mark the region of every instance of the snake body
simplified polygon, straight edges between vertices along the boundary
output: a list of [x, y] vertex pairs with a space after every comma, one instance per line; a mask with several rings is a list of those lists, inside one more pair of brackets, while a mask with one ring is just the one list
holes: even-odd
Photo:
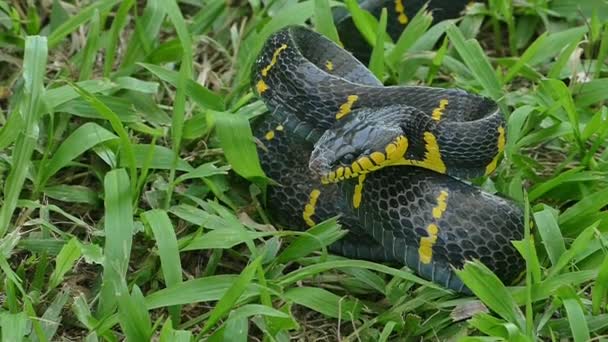
[[422, 277], [457, 291], [469, 292], [461, 281], [452, 270], [462, 267], [466, 260], [479, 259], [505, 282], [510, 282], [521, 272], [524, 264], [511, 242], [523, 238], [523, 217], [521, 209], [513, 202], [464, 183], [453, 177], [468, 178], [488, 174], [494, 170], [505, 143], [504, 118], [493, 101], [461, 90], [426, 87], [400, 86], [384, 87], [378, 79], [353, 56], [326, 38], [304, 27], [290, 26], [275, 33], [267, 40], [254, 66], [251, 83], [271, 112], [256, 126], [255, 134], [266, 146], [260, 150], [260, 160], [267, 175], [279, 183], [268, 190], [269, 208], [278, 222], [290, 226], [309, 226], [337, 215], [350, 232], [330, 249], [347, 257], [400, 263], [413, 269]]

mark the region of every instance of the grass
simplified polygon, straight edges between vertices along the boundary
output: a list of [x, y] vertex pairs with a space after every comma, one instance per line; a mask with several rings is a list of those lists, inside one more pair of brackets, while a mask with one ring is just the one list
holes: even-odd
[[508, 117], [508, 139], [503, 160], [493, 177], [477, 181], [484, 189], [514, 198], [526, 208], [526, 239], [514, 243], [526, 259], [527, 271], [516, 286], [505, 286], [483, 265], [471, 262], [459, 274], [476, 295], [462, 298], [422, 281], [408, 270], [328, 255], [325, 247], [345, 234], [338, 220], [328, 220], [304, 232], [301, 227], [274, 227], [264, 211], [263, 188], [269, 184], [257, 159], [249, 125], [266, 110], [249, 89], [249, 68], [267, 36], [282, 26], [311, 21], [318, 30], [337, 40], [327, 1], [202, 1], [51, 1], [34, 6], [22, 1], [0, 1], [0, 184], [3, 190], [0, 214], [0, 340], [179, 341], [395, 340], [530, 341], [598, 341], [608, 339], [608, 148], [608, 64], [608, 5], [604, 2], [564, 0], [507, 2], [496, 0], [470, 5], [464, 18], [432, 25], [431, 13], [420, 11], [395, 43], [384, 34], [386, 19], [376, 20], [360, 10], [355, 1], [346, 1], [366, 39], [374, 46], [370, 69], [385, 82], [462, 88], [494, 98]]

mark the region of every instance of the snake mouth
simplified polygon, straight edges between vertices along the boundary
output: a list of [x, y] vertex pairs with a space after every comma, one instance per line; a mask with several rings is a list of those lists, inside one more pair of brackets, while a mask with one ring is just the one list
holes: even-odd
[[314, 149], [311, 154], [308, 166], [311, 172], [320, 178], [326, 177], [331, 171], [331, 157], [335, 155], [331, 150], [323, 148], [319, 149]]

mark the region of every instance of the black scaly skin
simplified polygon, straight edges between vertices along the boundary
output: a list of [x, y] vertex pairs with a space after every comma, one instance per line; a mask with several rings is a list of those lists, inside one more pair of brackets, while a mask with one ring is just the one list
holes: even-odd
[[[375, 109], [393, 105], [409, 106], [415, 109], [412, 120], [403, 123], [404, 132], [409, 141], [408, 155], [415, 159], [423, 159], [425, 152], [423, 132], [430, 132], [434, 134], [441, 149], [441, 154], [449, 175], [461, 178], [471, 178], [484, 175], [487, 167], [498, 153], [498, 128], [504, 129], [504, 117], [493, 101], [461, 90], [413, 86], [382, 86], [378, 80], [363, 83], [361, 79], [369, 80], [376, 77], [351, 55], [326, 38], [304, 27], [292, 26], [273, 34], [267, 41], [254, 66], [253, 81], [254, 89], [262, 80], [268, 89], [259, 94], [272, 112], [289, 114], [304, 126], [302, 132], [315, 132], [314, 137], [341, 122], [335, 116], [351, 94], [359, 97], [353, 102], [351, 115], [355, 115], [358, 108]], [[431, 114], [439, 105], [441, 100], [447, 100], [448, 104], [444, 110], [440, 121], [431, 120]], [[324, 70], [326, 61], [331, 61], [334, 67], [331, 72]], [[262, 70], [272, 64], [267, 75], [263, 77]]]
[[[341, 215], [340, 222], [352, 232], [331, 247], [332, 251], [348, 257], [401, 263], [411, 268], [424, 278], [459, 292], [470, 293], [452, 270], [462, 266], [465, 260], [479, 259], [508, 284], [523, 270], [524, 263], [510, 241], [523, 238], [523, 214], [520, 208], [510, 201], [488, 193], [448, 176], [420, 168], [407, 166], [387, 167], [368, 174], [363, 185], [361, 205], [354, 209], [352, 199], [358, 179], [321, 186], [319, 179], [308, 168], [309, 157], [315, 141], [333, 124], [336, 111], [355, 87], [367, 91], [359, 93], [359, 102], [372, 106], [394, 99], [398, 94], [409, 105], [429, 114], [437, 105], [437, 97], [448, 98], [450, 105], [444, 115], [460, 120], [487, 111], [488, 101], [462, 91], [423, 87], [399, 87], [407, 91], [381, 86], [379, 81], [361, 64], [351, 58], [340, 57], [341, 50], [333, 48], [317, 35], [304, 35], [298, 49], [312, 49], [308, 56], [321, 65], [327, 57], [334, 65], [331, 78], [319, 73], [315, 64], [303, 62], [291, 45], [283, 50], [263, 79], [268, 87], [261, 95], [271, 111], [255, 128], [255, 134], [266, 146], [259, 150], [262, 165], [268, 176], [282, 185], [270, 187], [268, 191], [269, 210], [278, 223], [290, 227], [307, 227], [302, 215], [312, 189], [319, 189], [320, 193], [312, 220], [317, 223], [332, 216]], [[270, 39], [256, 64], [253, 74], [254, 90], [261, 77], [261, 69], [269, 65], [280, 38], [287, 31], [281, 31]], [[437, 226], [436, 240], [432, 246], [432, 258], [430, 263], [422, 263], [419, 250], [422, 239], [430, 237], [428, 228], [432, 223]], [[447, 193], [443, 215], [438, 219], [432, 217], [442, 191]], [[265, 133], [271, 131], [275, 133], [272, 139], [265, 139]], [[295, 85], [303, 80], [307, 81], [303, 89]], [[343, 93], [341, 98], [325, 95]], [[286, 82], [281, 75], [290, 75]], [[446, 158], [441, 141], [442, 157]], [[309, 32], [301, 29], [294, 29], [299, 32]], [[275, 129], [282, 124], [283, 130]]]

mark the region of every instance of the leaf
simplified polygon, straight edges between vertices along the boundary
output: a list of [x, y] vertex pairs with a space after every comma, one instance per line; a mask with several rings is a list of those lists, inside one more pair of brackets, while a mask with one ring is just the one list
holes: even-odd
[[5, 311], [5, 312], [0, 313], [0, 327], [2, 327], [2, 341], [22, 341], [26, 335], [26, 329], [28, 321], [28, 317], [25, 312], [14, 313], [10, 313]]
[[236, 279], [234, 283], [221, 298], [211, 312], [200, 334], [207, 332], [222, 318], [231, 310], [241, 296], [245, 291], [247, 287], [252, 281], [255, 274], [256, 270], [261, 263], [264, 255], [260, 255], [247, 266]]
[[313, 24], [316, 30], [316, 31], [330, 39], [337, 44], [341, 44], [340, 43], [337, 30], [334, 23], [330, 6], [329, 0], [315, 0], [314, 14], [313, 19]]
[[516, 325], [521, 332], [526, 330], [525, 319], [517, 304], [498, 277], [491, 272], [486, 266], [478, 262], [467, 262], [462, 270], [456, 270], [457, 274], [465, 284], [485, 305], [507, 321]]
[[[43, 331], [45, 336], [48, 341], [53, 341], [56, 333], [60, 325], [61, 321], [61, 314], [65, 305], [70, 298], [69, 293], [65, 291], [61, 291], [55, 298], [45, 311], [42, 317], [41, 323]], [[40, 340], [33, 335], [32, 340], [35, 341]]]
[[109, 172], [104, 178], [105, 205], [104, 228], [105, 238], [102, 284], [100, 292], [99, 311], [103, 316], [111, 313], [117, 302], [116, 293], [120, 291], [118, 287], [125, 281], [132, 243], [132, 237], [134, 229], [132, 201], [130, 189], [130, 180], [124, 169], [118, 169]]
[[110, 140], [117, 139], [118, 137], [102, 127], [95, 123], [89, 122], [79, 127], [62, 142], [46, 165], [43, 165], [40, 170], [38, 186], [43, 187], [46, 183], [55, 173], [68, 165], [73, 160], [86, 151], [97, 145]]
[[234, 115], [225, 113], [215, 113], [213, 117], [215, 124], [216, 133], [218, 137], [226, 158], [236, 173], [246, 179], [263, 186], [266, 182], [266, 176], [260, 165], [254, 140], [248, 120], [242, 116], [237, 114]]
[[46, 37], [29, 36], [26, 38], [23, 68], [24, 92], [23, 102], [20, 107], [25, 123], [22, 134], [18, 136], [12, 155], [12, 166], [4, 183], [3, 202], [0, 211], [0, 238], [7, 232], [22, 189], [35, 145], [37, 136], [37, 124], [40, 114], [41, 100], [44, 95], [44, 86], [43, 82], [48, 53]]
[[322, 288], [306, 287], [295, 287], [286, 291], [284, 295], [289, 300], [330, 317], [349, 321], [358, 319], [362, 306], [360, 302], [340, 297]]
[[121, 1], [119, 0], [108, 0], [93, 3], [87, 7], [78, 11], [76, 15], [71, 16], [68, 20], [64, 22], [51, 33], [48, 38], [50, 49], [61, 43], [65, 37], [91, 18], [96, 11], [103, 15], [118, 3]]
[[599, 268], [599, 272], [596, 280], [593, 287], [592, 292], [592, 312], [594, 315], [598, 315], [603, 302], [605, 301], [608, 295], [608, 256], [604, 256], [604, 260]]
[[404, 55], [423, 35], [432, 24], [433, 18], [431, 14], [426, 10], [426, 6], [423, 6], [411, 20], [401, 34], [394, 47], [386, 59], [388, 65], [392, 66], [393, 69], [397, 69], [397, 67], [401, 61]]
[[387, 18], [387, 12], [385, 8], [383, 8], [380, 19], [379, 24], [377, 27], [375, 43], [372, 52], [369, 67], [370, 65], [370, 71], [380, 80], [382, 80], [384, 76], [384, 38], [386, 34]]
[[[225, 106], [222, 97], [214, 93], [191, 79], [186, 79], [185, 93], [204, 109], [210, 109], [219, 111], [224, 110]], [[164, 81], [176, 87], [179, 79], [179, 73], [153, 64], [139, 63], [142, 66]]]
[[152, 329], [150, 317], [147, 309], [145, 305], [144, 297], [137, 285], [134, 285], [131, 295], [129, 295], [125, 282], [123, 280], [122, 285], [116, 285], [121, 289], [118, 293], [119, 323], [125, 334], [127, 340], [132, 341], [150, 341], [152, 334]]
[[[176, 235], [172, 224], [166, 212], [162, 210], [151, 210], [142, 214], [142, 217], [152, 229], [158, 248], [158, 253], [160, 257], [163, 274], [165, 281], [166, 287], [172, 287], [182, 282], [182, 269]], [[180, 307], [173, 307], [171, 312], [174, 324], [179, 324], [179, 317]]]
[[225, 175], [230, 170], [230, 166], [221, 166], [219, 167], [215, 166], [216, 162], [211, 162], [200, 165], [200, 166], [177, 178], [174, 182], [177, 184], [190, 179], [200, 179], [210, 177], [214, 175]]
[[193, 239], [186, 239], [187, 244], [180, 250], [185, 251], [199, 250], [206, 249], [228, 249], [240, 244], [259, 238], [265, 237], [274, 234], [272, 233], [249, 231], [243, 228], [239, 229], [234, 229], [226, 227], [227, 228], [213, 230]]
[[[132, 149], [135, 156], [134, 166], [138, 168], [142, 168], [146, 167], [150, 169], [171, 170], [175, 154], [172, 150], [164, 146], [144, 144], [138, 144], [136, 145], [132, 145]], [[189, 172], [193, 170], [192, 165], [179, 157], [176, 170]], [[124, 158], [120, 158], [119, 165], [122, 167], [126, 167], [129, 161]]]
[[558, 274], [563, 268], [567, 266], [570, 261], [578, 256], [582, 251], [588, 247], [590, 242], [592, 239], [599, 224], [599, 222], [595, 222], [595, 223], [588, 227], [582, 232], [578, 236], [571, 245], [569, 249], [560, 256], [560, 257], [550, 270], [546, 278], [550, 278]]
[[462, 60], [472, 72], [475, 78], [483, 87], [493, 100], [500, 102], [503, 96], [502, 90], [496, 74], [484, 52], [477, 41], [472, 39], [466, 40], [458, 28], [452, 24], [447, 30], [448, 37], [456, 49]]
[[55, 186], [48, 186], [44, 188], [44, 194], [50, 198], [65, 202], [74, 203], [82, 203], [89, 204], [96, 207], [100, 200], [98, 192], [94, 190], [84, 186], [76, 185], [57, 185]]
[[343, 237], [347, 232], [341, 228], [337, 221], [337, 218], [332, 218], [320, 223], [312, 228], [308, 229], [304, 235], [300, 236], [291, 243], [277, 256], [276, 261], [278, 263], [286, 263], [308, 255], [313, 252], [329, 245]]
[[[218, 275], [194, 279], [183, 282], [170, 288], [163, 289], [149, 294], [146, 298], [146, 305], [149, 310], [175, 305], [191, 304], [201, 302], [216, 301], [223, 297], [229, 287], [233, 285], [237, 279], [237, 275], [229, 274], [224, 275]], [[259, 295], [259, 289], [251, 284], [250, 284], [241, 296], [244, 298], [249, 298], [253, 296]]]
[[76, 261], [80, 258], [81, 254], [80, 244], [76, 238], [72, 238], [63, 247], [57, 256], [55, 260], [55, 268], [52, 273], [49, 280], [49, 290], [54, 288], [62, 282], [65, 274], [72, 269]]
[[353, 22], [358, 30], [364, 38], [369, 44], [373, 46], [376, 44], [374, 31], [376, 30], [376, 19], [368, 12], [360, 8], [359, 3], [355, 0], [345, 0], [344, 2], [351, 15]]
[[570, 287], [564, 286], [558, 291], [558, 295], [562, 301], [567, 314], [573, 337], [575, 342], [584, 342], [590, 340], [590, 336], [582, 305], [578, 296]]
[[541, 236], [543, 244], [551, 261], [552, 265], [556, 265], [559, 259], [566, 251], [564, 240], [557, 222], [557, 211], [547, 206], [543, 205], [543, 210], [533, 213], [537, 228]]

